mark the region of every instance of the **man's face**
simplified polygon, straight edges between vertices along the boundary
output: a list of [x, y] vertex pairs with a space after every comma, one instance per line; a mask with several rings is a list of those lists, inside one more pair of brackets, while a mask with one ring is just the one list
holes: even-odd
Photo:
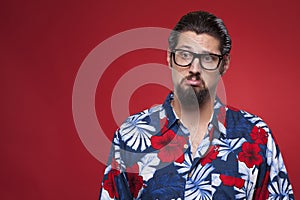
[[[190, 66], [185, 67], [181, 67], [175, 64], [173, 60], [170, 57], [170, 53], [168, 53], [167, 61], [172, 68], [172, 78], [174, 86], [174, 92], [182, 103], [191, 104], [196, 100], [200, 105], [211, 96], [212, 98], [215, 94], [216, 88], [221, 76], [220, 70], [224, 74], [228, 68], [229, 64], [228, 59], [225, 63], [221, 62], [218, 69], [211, 71], [203, 69], [200, 65], [200, 61], [198, 58], [194, 59]], [[220, 41], [214, 37], [207, 34], [197, 34], [191, 31], [187, 31], [182, 33], [181, 33], [178, 39], [178, 42], [175, 48], [176, 49], [186, 50], [195, 53], [202, 54], [211, 53], [221, 55], [220, 48]]]

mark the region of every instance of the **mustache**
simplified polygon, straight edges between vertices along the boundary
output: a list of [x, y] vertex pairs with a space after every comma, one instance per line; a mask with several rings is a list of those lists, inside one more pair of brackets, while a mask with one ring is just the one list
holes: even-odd
[[205, 86], [203, 87], [207, 87], [205, 82], [201, 76], [200, 73], [190, 73], [189, 75], [184, 78], [180, 81], [181, 83], [182, 84], [183, 84], [185, 80], [194, 80], [201, 81], [201, 83]]
[[181, 80], [181, 84], [182, 83], [186, 80], [200, 80], [203, 84], [204, 86], [205, 84], [205, 83], [203, 79], [201, 78], [200, 73], [195, 73], [197, 74], [193, 73], [190, 73], [190, 74]]
[[202, 80], [203, 81], [200, 76], [200, 74], [190, 74], [190, 75], [185, 78], [185, 79], [189, 80], [193, 80], [191, 79], [195, 78], [195, 80]]

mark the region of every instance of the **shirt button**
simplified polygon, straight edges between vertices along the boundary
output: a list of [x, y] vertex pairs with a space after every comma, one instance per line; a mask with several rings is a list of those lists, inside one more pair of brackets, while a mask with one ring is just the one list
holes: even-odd
[[184, 147], [186, 150], [188, 148], [188, 144], [184, 144], [183, 148]]

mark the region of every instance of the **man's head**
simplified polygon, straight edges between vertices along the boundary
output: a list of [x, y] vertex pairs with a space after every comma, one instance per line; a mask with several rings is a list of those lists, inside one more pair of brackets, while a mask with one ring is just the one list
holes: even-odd
[[228, 69], [230, 59], [229, 54], [231, 47], [231, 40], [222, 20], [209, 13], [201, 11], [189, 13], [181, 18], [172, 31], [169, 38], [169, 50], [167, 59], [170, 67], [172, 68], [172, 77], [174, 85], [174, 92], [182, 103], [188, 106], [192, 105], [196, 103], [200, 105], [215, 95], [215, 91], [220, 78]]
[[191, 31], [196, 33], [199, 34], [205, 33], [214, 37], [220, 41], [220, 50], [222, 54], [223, 55], [227, 55], [230, 53], [231, 47], [231, 39], [225, 26], [222, 20], [223, 19], [218, 18], [214, 15], [210, 13], [203, 11], [197, 11], [195, 12], [191, 12], [183, 16], [175, 26], [169, 37], [169, 46], [170, 50], [172, 50], [176, 47], [180, 33], [188, 31]]

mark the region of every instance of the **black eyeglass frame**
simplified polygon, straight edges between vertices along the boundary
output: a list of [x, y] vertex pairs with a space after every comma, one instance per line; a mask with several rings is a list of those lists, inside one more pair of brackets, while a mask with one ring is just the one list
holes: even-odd
[[[179, 49], [174, 49], [170, 52], [171, 54], [171, 59], [173, 56], [173, 60], [175, 64], [181, 67], [189, 67], [193, 62], [195, 58], [198, 58], [199, 60], [200, 66], [204, 69], [210, 71], [212, 71], [218, 69], [220, 64], [224, 57], [224, 55], [221, 55], [212, 53], [208, 53], [200, 54], [192, 52], [187, 50]], [[218, 63], [216, 67], [217, 68], [211, 69], [209, 69], [202, 66], [201, 57], [201, 56], [205, 56], [203, 55], [210, 55], [217, 56], [219, 59]], [[175, 55], [176, 51], [184, 51], [189, 53], [193, 55], [193, 57], [190, 63], [186, 65], [181, 65], [177, 63], [175, 59]]]

